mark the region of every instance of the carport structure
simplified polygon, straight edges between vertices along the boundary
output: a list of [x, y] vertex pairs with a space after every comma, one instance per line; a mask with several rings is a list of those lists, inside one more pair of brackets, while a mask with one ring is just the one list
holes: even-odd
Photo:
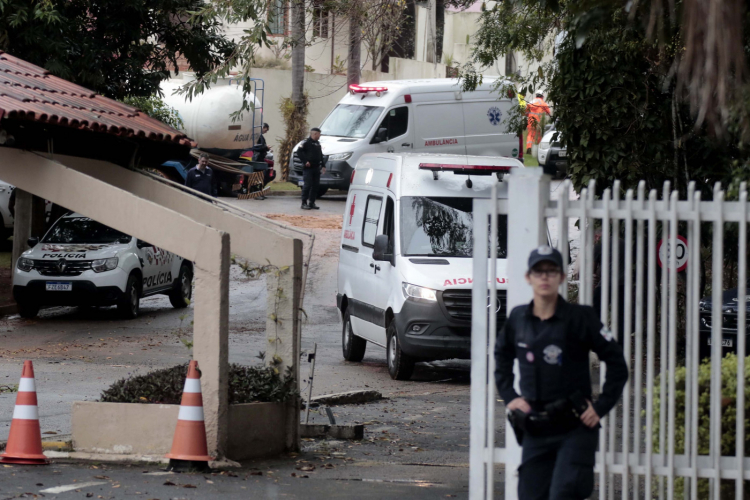
[[[299, 381], [300, 315], [303, 283], [303, 238], [311, 242], [310, 235], [181, 190], [139, 172], [135, 168], [158, 165], [167, 160], [185, 157], [195, 144], [183, 134], [123, 104], [56, 77], [41, 68], [0, 51], [0, 178], [24, 191], [17, 193], [14, 245], [22, 246], [43, 215], [43, 204], [32, 202], [32, 196], [50, 201], [193, 261], [195, 281], [194, 304], [194, 357], [201, 366], [205, 418], [210, 453], [224, 458], [230, 437], [228, 425], [228, 332], [230, 245], [233, 253], [249, 261], [267, 264], [277, 271], [267, 274], [269, 359], [282, 371], [290, 365]], [[286, 421], [286, 449], [298, 448], [299, 407], [296, 401], [289, 404]]]

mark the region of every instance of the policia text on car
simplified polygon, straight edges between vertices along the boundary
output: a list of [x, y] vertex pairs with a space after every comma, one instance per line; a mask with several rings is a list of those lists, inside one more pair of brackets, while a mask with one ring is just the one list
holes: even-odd
[[[534, 297], [531, 303], [514, 308], [498, 338], [495, 355], [497, 360], [496, 381], [499, 394], [506, 403], [510, 419], [522, 448], [522, 463], [519, 470], [519, 496], [522, 500], [553, 499], [586, 499], [593, 491], [595, 454], [598, 438], [599, 421], [617, 402], [627, 381], [628, 373], [621, 347], [601, 323], [593, 307], [568, 304], [557, 292], [562, 280], [562, 256], [558, 251], [544, 245], [531, 253], [526, 278], [533, 289]], [[607, 366], [606, 380], [601, 394], [593, 405], [589, 365], [589, 351], [594, 351]], [[516, 358], [519, 363], [521, 396], [514, 391], [513, 363]]]

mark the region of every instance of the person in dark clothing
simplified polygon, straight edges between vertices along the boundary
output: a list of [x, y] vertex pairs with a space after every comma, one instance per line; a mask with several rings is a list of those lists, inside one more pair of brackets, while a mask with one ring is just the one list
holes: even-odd
[[185, 186], [201, 192], [207, 195], [217, 197], [217, 188], [215, 176], [212, 170], [208, 165], [209, 154], [203, 153], [200, 157], [197, 165], [188, 172], [185, 182]]
[[264, 135], [269, 131], [269, 126], [267, 123], [263, 123], [262, 132], [258, 139], [256, 145], [252, 147], [253, 155], [253, 161], [261, 162], [264, 161], [269, 151], [272, 151], [273, 148], [268, 146], [267, 145]]
[[301, 145], [297, 150], [297, 154], [304, 167], [303, 174], [302, 203], [301, 208], [306, 210], [319, 208], [315, 203], [317, 193], [319, 188], [320, 176], [325, 173], [326, 169], [323, 160], [323, 155], [321, 146], [318, 141], [321, 133], [319, 128], [312, 128], [310, 135]]
[[[518, 497], [523, 500], [552, 499], [585, 499], [593, 492], [595, 454], [597, 446], [599, 422], [615, 405], [628, 378], [628, 370], [620, 345], [614, 341], [611, 332], [602, 326], [593, 308], [567, 303], [557, 292], [563, 279], [562, 256], [558, 251], [543, 245], [532, 252], [529, 258], [526, 280], [532, 286], [534, 297], [531, 303], [514, 308], [498, 336], [495, 353], [497, 366], [495, 375], [498, 392], [505, 402], [516, 432], [522, 435], [522, 463], [519, 469]], [[589, 364], [589, 351], [594, 351], [607, 366], [606, 380], [601, 394], [593, 404]], [[515, 359], [519, 361], [521, 395], [515, 393], [513, 367]]]

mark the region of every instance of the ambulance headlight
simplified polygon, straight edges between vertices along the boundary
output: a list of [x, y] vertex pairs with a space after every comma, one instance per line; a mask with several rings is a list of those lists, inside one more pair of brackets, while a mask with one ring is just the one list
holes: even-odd
[[32, 270], [34, 266], [33, 264], [33, 260], [26, 258], [22, 257], [18, 259], [17, 264], [17, 268], [22, 271], [27, 272], [31, 271]]
[[354, 152], [347, 152], [343, 153], [338, 153], [329, 155], [328, 158], [329, 161], [343, 161], [347, 160], [352, 157], [353, 153]]
[[117, 268], [118, 264], [118, 260], [117, 256], [112, 258], [94, 260], [92, 263], [92, 269], [98, 273], [108, 271]]
[[421, 300], [433, 302], [437, 301], [436, 292], [435, 290], [410, 284], [402, 281], [402, 291], [406, 299]]

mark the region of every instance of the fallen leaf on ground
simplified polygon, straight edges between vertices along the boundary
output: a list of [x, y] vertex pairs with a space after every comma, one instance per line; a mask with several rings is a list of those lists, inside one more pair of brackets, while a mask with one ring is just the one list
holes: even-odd
[[163, 483], [163, 485], [170, 486], [175, 486], [176, 484], [170, 481], [167, 481]]

